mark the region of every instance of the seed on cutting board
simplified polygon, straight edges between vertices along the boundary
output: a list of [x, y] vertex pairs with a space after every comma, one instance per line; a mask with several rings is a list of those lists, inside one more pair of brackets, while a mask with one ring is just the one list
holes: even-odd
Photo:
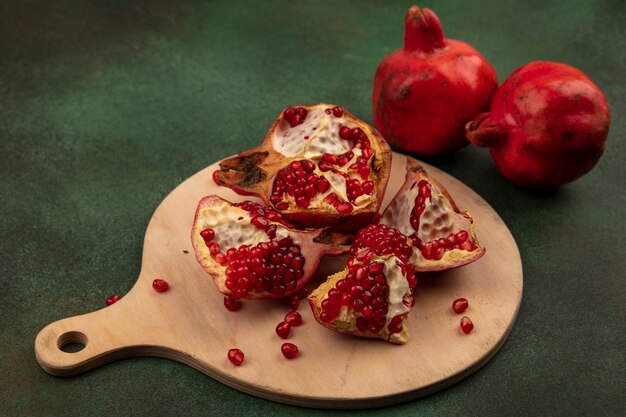
[[109, 306], [115, 303], [120, 300], [120, 296], [114, 294], [107, 298], [105, 301], [106, 306]]
[[169, 288], [169, 284], [166, 280], [160, 279], [154, 279], [152, 283], [152, 286], [155, 291], [160, 292], [164, 292], [168, 290]]
[[232, 295], [225, 295], [224, 298], [224, 305], [227, 310], [232, 311], [238, 311], [242, 306], [242, 304], [239, 299], [238, 299]]
[[453, 301], [452, 307], [453, 311], [457, 314], [459, 314], [463, 312], [467, 309], [469, 305], [467, 300], [464, 298], [458, 298]]
[[292, 359], [296, 357], [298, 354], [298, 348], [295, 344], [289, 343], [284, 343], [281, 347], [282, 354], [288, 359]]
[[288, 338], [290, 333], [291, 325], [287, 322], [282, 322], [277, 325], [276, 330], [276, 334], [280, 337], [284, 339]]
[[290, 311], [292, 312], [287, 313], [283, 321], [287, 323], [291, 326], [298, 326], [302, 324], [302, 317], [299, 312], [294, 311]]
[[244, 353], [239, 349], [235, 348], [228, 350], [228, 358], [231, 363], [236, 366], [240, 366], [243, 363], [244, 359]]
[[473, 323], [469, 317], [465, 316], [461, 318], [460, 323], [460, 327], [463, 332], [463, 333], [468, 334], [472, 331], [474, 327]]
[[296, 295], [294, 296], [292, 296], [289, 300], [289, 306], [291, 310], [297, 310], [299, 306], [300, 302], [300, 298]]

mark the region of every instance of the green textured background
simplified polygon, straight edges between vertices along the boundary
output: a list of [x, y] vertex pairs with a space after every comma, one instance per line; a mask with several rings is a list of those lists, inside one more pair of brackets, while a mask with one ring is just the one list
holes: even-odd
[[[11, 1], [0, 1], [0, 280], [0, 415], [209, 415], [340, 415], [345, 413], [295, 408], [251, 397], [227, 387], [189, 367], [162, 359], [140, 358], [121, 361], [74, 378], [62, 379], [45, 374], [34, 359], [33, 342], [38, 331], [51, 321], [100, 308], [110, 293], [126, 294], [138, 276], [144, 229], [156, 206], [178, 183], [212, 162], [257, 144], [279, 111], [290, 103], [338, 102], [363, 119], [371, 122], [370, 94], [376, 62], [401, 44], [404, 14], [410, 2], [266, 1], [258, 4], [233, 1]], [[513, 187], [499, 175], [486, 150], [470, 147], [430, 162], [461, 179], [489, 201], [508, 224], [520, 247], [525, 273], [524, 297], [519, 317], [507, 343], [488, 365], [465, 381], [432, 396], [399, 406], [361, 412], [365, 415], [626, 415], [626, 290], [626, 177], [625, 110], [626, 7], [623, 1], [474, 1], [432, 1], [421, 5], [435, 8], [449, 37], [464, 39], [477, 47], [493, 64], [501, 81], [514, 69], [537, 58], [565, 62], [583, 69], [606, 93], [614, 115], [605, 155], [590, 175], [553, 193], [529, 193]]]

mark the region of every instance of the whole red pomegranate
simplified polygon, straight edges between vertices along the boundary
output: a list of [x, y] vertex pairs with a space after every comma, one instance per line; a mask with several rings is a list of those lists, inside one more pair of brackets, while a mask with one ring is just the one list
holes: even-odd
[[489, 112], [480, 114], [466, 126], [466, 137], [477, 146], [490, 147], [491, 154], [503, 175], [515, 184], [521, 187], [538, 189], [553, 188], [572, 181], [587, 173], [596, 165], [604, 150], [610, 123], [610, 111], [606, 98], [596, 85], [580, 70], [560, 63], [537, 61], [525, 65], [513, 72], [500, 87], [495, 95]]
[[427, 156], [436, 155], [457, 149], [466, 145], [463, 128], [475, 115], [487, 109], [497, 87], [497, 78], [494, 70], [484, 57], [467, 43], [445, 38], [440, 21], [432, 10], [412, 6], [406, 14], [405, 23], [404, 48], [395, 51], [388, 55], [380, 62], [375, 75], [373, 94], [373, 111], [374, 123], [383, 136], [394, 145], [406, 151]]

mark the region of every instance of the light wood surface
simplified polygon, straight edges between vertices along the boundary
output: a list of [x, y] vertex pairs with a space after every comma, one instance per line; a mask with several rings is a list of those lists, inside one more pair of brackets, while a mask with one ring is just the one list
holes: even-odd
[[[454, 178], [424, 163], [428, 172], [446, 186], [460, 206], [471, 211], [476, 221], [477, 236], [487, 251], [484, 257], [473, 264], [451, 271], [420, 275], [415, 307], [408, 322], [411, 340], [401, 347], [376, 340], [362, 339], [329, 331], [315, 322], [307, 303], [302, 302], [299, 309], [305, 324], [294, 328], [288, 341], [297, 344], [301, 354], [294, 360], [286, 360], [279, 349], [283, 341], [273, 331], [288, 310], [285, 300], [244, 302], [242, 310], [232, 314], [223, 307], [223, 297], [195, 259], [190, 241], [190, 232], [195, 208], [201, 197], [214, 193], [235, 202], [243, 198], [212, 183], [211, 174], [218, 164], [213, 164], [182, 183], [159, 205], [148, 226], [144, 243], [142, 270], [135, 286], [116, 304], [91, 313], [57, 321], [44, 328], [35, 340], [36, 357], [43, 369], [56, 376], [72, 376], [119, 359], [135, 356], [157, 356], [185, 363], [230, 386], [253, 395], [284, 403], [320, 408], [362, 408], [389, 405], [420, 397], [444, 388], [472, 374], [488, 361], [504, 342], [514, 323], [522, 297], [522, 265], [516, 243], [498, 214], [475, 192]], [[405, 156], [394, 154], [392, 173], [383, 208], [387, 205], [404, 180]], [[473, 320], [476, 329], [469, 335], [463, 334], [458, 327], [461, 316], [452, 312], [451, 303], [457, 297], [468, 298], [470, 306], [465, 313]], [[317, 286], [327, 275], [343, 268], [345, 257], [326, 257], [309, 287]], [[227, 351], [234, 346], [243, 350], [247, 358], [242, 366], [236, 368], [227, 360]], [[167, 292], [157, 293], [150, 287], [154, 278], [165, 278], [172, 286]], [[76, 353], [63, 352], [59, 347], [68, 342], [83, 342], [86, 348]]]

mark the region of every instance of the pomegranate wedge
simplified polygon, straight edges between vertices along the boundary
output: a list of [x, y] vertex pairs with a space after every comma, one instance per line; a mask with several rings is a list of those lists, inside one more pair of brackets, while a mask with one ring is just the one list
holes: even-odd
[[411, 240], [396, 230], [383, 225], [370, 225], [359, 232], [350, 250], [350, 256], [345, 269], [331, 276], [308, 297], [314, 316], [319, 323], [326, 327], [339, 332], [365, 337], [382, 339], [392, 343], [401, 344], [407, 342], [408, 334], [403, 322], [414, 304], [413, 289], [417, 283], [413, 268], [409, 260], [412, 252]]
[[263, 143], [257, 147], [220, 162], [220, 169], [213, 174], [216, 184], [228, 187], [242, 195], [255, 195], [282, 213], [285, 218], [301, 228], [331, 227], [335, 230], [353, 232], [373, 221], [380, 206], [386, 188], [391, 166], [391, 151], [383, 137], [372, 127], [353, 116], [343, 108], [327, 104], [309, 106], [289, 107], [280, 114], [271, 127]]
[[405, 182], [383, 214], [380, 223], [397, 229], [411, 239], [415, 250], [411, 261], [416, 271], [423, 272], [452, 269], [472, 262], [483, 256], [485, 249], [480, 246], [474, 232], [473, 219], [468, 211], [460, 210], [446, 189], [433, 178], [429, 176], [416, 159], [407, 158], [407, 169]]
[[281, 214], [271, 208], [252, 202], [233, 203], [211, 194], [200, 201], [196, 211], [191, 238], [197, 260], [213, 279], [220, 292], [242, 299], [283, 298], [296, 293], [309, 281], [323, 254], [337, 255], [348, 251], [349, 237], [335, 233], [330, 233], [325, 230], [293, 230], [291, 224], [282, 218]]

